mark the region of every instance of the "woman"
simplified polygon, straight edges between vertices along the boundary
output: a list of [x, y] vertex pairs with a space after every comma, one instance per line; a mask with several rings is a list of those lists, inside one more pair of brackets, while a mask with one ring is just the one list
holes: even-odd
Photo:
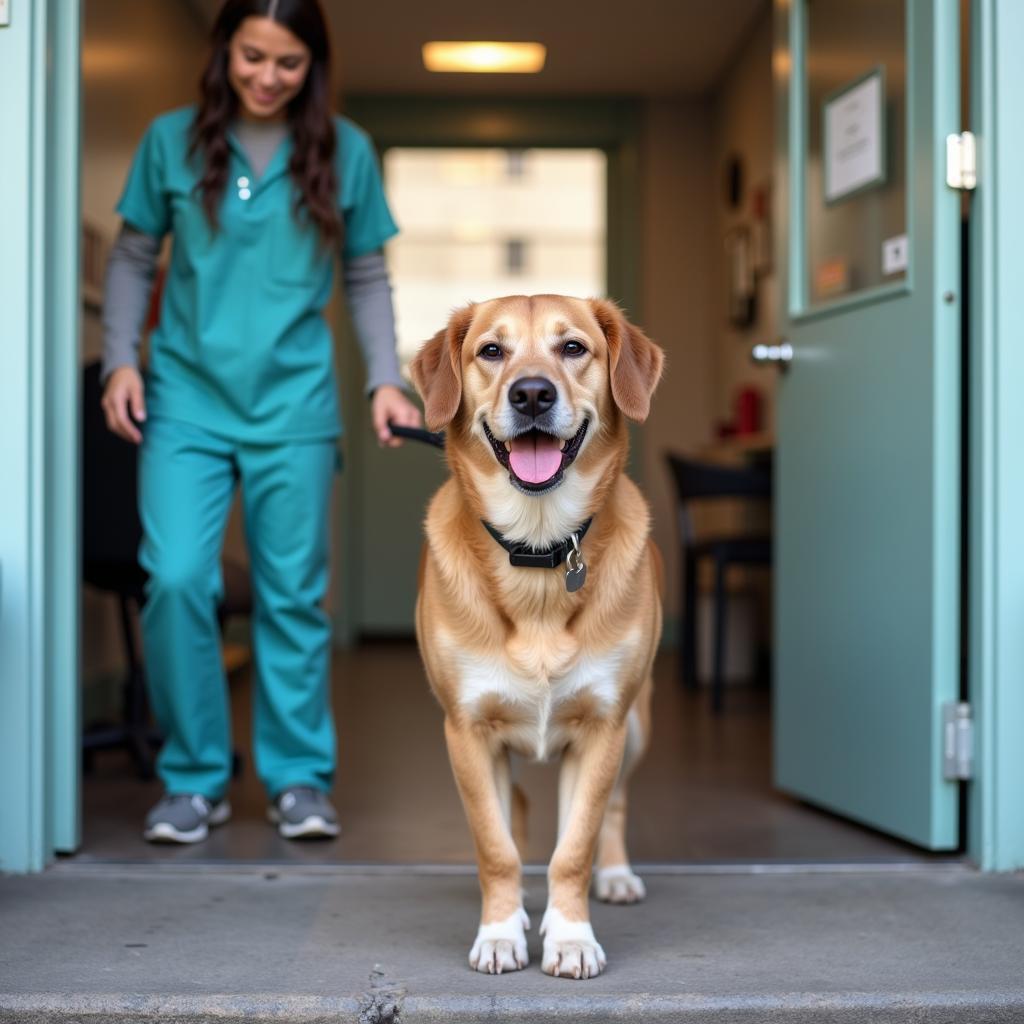
[[[331, 115], [328, 31], [317, 0], [227, 0], [215, 23], [198, 106], [158, 116], [140, 144], [118, 210], [125, 221], [110, 262], [105, 306], [104, 409], [111, 430], [141, 445], [139, 499], [144, 537], [139, 559], [150, 576], [142, 619], [151, 700], [166, 740], [157, 764], [167, 793], [147, 816], [144, 834], [151, 841], [197, 842], [231, 815], [226, 793], [232, 764], [229, 719], [216, 613], [221, 590], [219, 559], [225, 524], [236, 483], [241, 487], [255, 598], [252, 628], [256, 671], [254, 746], [257, 771], [271, 798], [268, 814], [286, 838], [339, 833], [337, 817], [327, 798], [336, 762], [329, 699], [329, 624], [322, 607], [328, 567], [328, 502], [340, 430], [330, 333], [321, 314], [331, 291], [334, 252], [340, 252], [347, 300], [366, 361], [374, 431], [382, 444], [397, 445], [387, 422], [418, 427], [419, 411], [404, 397], [396, 358], [390, 290], [381, 247], [397, 230], [388, 211], [371, 143], [355, 124]], [[173, 234], [173, 248], [145, 385], [136, 368], [138, 341], [162, 237]]]

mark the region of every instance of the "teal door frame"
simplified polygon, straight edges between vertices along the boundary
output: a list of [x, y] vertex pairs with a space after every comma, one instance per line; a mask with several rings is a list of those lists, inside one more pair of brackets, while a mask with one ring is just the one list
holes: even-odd
[[4, 99], [0, 106], [0, 197], [0, 299], [3, 372], [0, 376], [0, 493], [4, 494], [0, 519], [0, 872], [40, 871], [58, 851], [73, 850], [79, 844], [79, 746], [78, 365], [79, 112], [80, 6], [77, 0], [11, 0], [9, 27], [0, 28], [0, 65], [3, 69]]
[[[634, 319], [641, 323], [639, 268], [641, 245], [639, 187], [639, 112], [636, 100], [618, 98], [574, 99], [445, 98], [399, 96], [346, 98], [342, 108], [371, 136], [380, 154], [393, 147], [441, 147], [590, 148], [603, 150], [608, 158], [606, 273], [609, 294], [616, 298]], [[362, 437], [368, 428], [362, 389], [364, 373], [353, 340], [345, 336], [339, 353], [343, 407], [354, 412], [346, 417], [346, 472], [342, 474], [335, 543], [340, 567], [334, 635], [337, 646], [348, 646], [357, 638], [356, 612], [360, 575], [372, 571], [358, 542], [363, 526], [357, 490], [367, 470], [361, 457]], [[631, 430], [631, 474], [637, 479], [643, 462], [640, 456], [641, 432]], [[343, 324], [338, 334], [347, 335], [348, 325]]]
[[1024, 5], [1017, 0], [971, 0], [971, 127], [978, 140], [979, 181], [971, 200], [970, 251], [971, 322], [970, 329], [970, 466], [969, 470], [970, 632], [969, 694], [975, 722], [975, 781], [970, 782], [968, 855], [983, 870], [1024, 869], [1024, 662], [1024, 458], [1021, 454], [1024, 424], [1024, 348], [1021, 329], [1020, 284], [1024, 271], [1020, 240], [1024, 225], [1024, 199], [1019, 184], [1024, 152], [1019, 113], [1024, 107], [1024, 62], [1020, 61], [1019, 41], [1024, 38]]

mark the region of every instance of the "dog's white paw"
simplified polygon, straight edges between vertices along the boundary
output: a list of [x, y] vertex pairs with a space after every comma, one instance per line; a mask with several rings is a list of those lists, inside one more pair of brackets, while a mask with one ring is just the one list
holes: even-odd
[[645, 886], [640, 877], [633, 873], [629, 865], [617, 865], [596, 870], [594, 876], [594, 888], [596, 897], [601, 901], [616, 904], [628, 904], [642, 901], [646, 896]]
[[607, 959], [602, 948], [595, 938], [590, 922], [570, 922], [555, 908], [549, 907], [544, 917], [540, 930], [544, 938], [543, 947], [542, 970], [549, 975], [581, 979], [596, 977], [607, 964]]
[[479, 973], [500, 974], [504, 971], [513, 971], [525, 968], [529, 962], [525, 932], [531, 925], [525, 910], [521, 908], [504, 921], [481, 925], [469, 955], [470, 966]]

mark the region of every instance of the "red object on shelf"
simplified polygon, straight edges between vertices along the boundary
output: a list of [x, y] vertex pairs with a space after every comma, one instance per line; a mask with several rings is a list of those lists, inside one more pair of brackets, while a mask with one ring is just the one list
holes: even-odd
[[735, 427], [736, 433], [741, 434], [757, 433], [762, 427], [762, 397], [758, 389], [754, 387], [745, 387], [738, 392], [736, 400]]

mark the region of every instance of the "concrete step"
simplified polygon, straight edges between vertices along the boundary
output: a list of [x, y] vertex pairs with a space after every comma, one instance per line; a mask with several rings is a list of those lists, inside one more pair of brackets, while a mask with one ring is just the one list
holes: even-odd
[[1024, 1022], [1024, 875], [983, 876], [963, 867], [810, 869], [651, 869], [644, 872], [649, 900], [634, 907], [593, 906], [593, 926], [609, 957], [608, 971], [588, 982], [549, 978], [539, 968], [540, 940], [535, 931], [546, 900], [543, 875], [526, 877], [531, 964], [525, 971], [488, 977], [469, 970], [466, 957], [477, 926], [478, 892], [472, 872], [394, 869], [80, 867], [70, 863], [36, 877], [0, 879], [0, 1022], [120, 1024], [270, 1022], [390, 1024], [495, 1021], [542, 1023], [558, 1021], [751, 1022]]

